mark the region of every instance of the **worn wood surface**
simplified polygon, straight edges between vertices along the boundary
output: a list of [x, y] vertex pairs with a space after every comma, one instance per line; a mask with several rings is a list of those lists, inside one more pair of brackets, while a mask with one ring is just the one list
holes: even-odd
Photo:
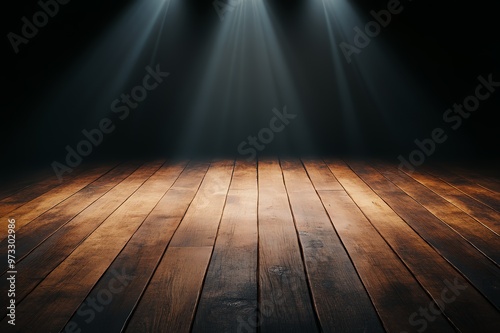
[[250, 332], [472, 332], [497, 332], [500, 321], [500, 246], [499, 179], [494, 173], [455, 165], [425, 165], [410, 174], [399, 170], [395, 161], [290, 160], [277, 158], [251, 162], [238, 160], [125, 162], [83, 166], [60, 182], [51, 173], [40, 173], [23, 181], [8, 183], [0, 190], [0, 214], [5, 227], [8, 217], [16, 220], [16, 326], [10, 325], [7, 313], [9, 283], [7, 269], [7, 227], [0, 229], [0, 258], [4, 263], [0, 271], [0, 332]]

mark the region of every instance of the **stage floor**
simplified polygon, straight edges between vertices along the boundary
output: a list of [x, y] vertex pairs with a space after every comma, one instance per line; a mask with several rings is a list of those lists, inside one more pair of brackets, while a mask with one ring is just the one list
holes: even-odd
[[[452, 165], [424, 166], [413, 172], [402, 172], [396, 164], [382, 161], [302, 160], [267, 159], [257, 162], [225, 160], [210, 161], [131, 161], [80, 166], [61, 182], [52, 174], [43, 174], [35, 179], [13, 182], [0, 190], [0, 249], [2, 270], [1, 285], [0, 332], [215, 332], [456, 332], [497, 332], [500, 325], [500, 177], [482, 171]], [[15, 241], [8, 237], [8, 219], [15, 232]], [[6, 309], [15, 299], [15, 310]]]

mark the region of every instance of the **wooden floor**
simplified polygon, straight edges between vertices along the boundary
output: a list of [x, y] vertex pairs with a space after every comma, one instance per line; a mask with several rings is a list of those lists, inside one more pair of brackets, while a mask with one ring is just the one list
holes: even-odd
[[[176, 162], [165, 161], [112, 163], [79, 167], [60, 183], [53, 174], [43, 174], [0, 188], [0, 252], [2, 262], [0, 332], [236, 332], [500, 332], [500, 178], [493, 173], [451, 165], [423, 167], [412, 173], [401, 172], [395, 164], [380, 161], [302, 160], [267, 159], [257, 163], [231, 160]], [[15, 326], [9, 325], [7, 314], [9, 283], [7, 269], [7, 222], [8, 218], [16, 220], [15, 264]]]

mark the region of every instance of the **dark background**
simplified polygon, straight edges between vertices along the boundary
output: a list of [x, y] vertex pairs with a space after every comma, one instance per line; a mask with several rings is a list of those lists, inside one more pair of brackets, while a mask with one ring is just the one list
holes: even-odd
[[[299, 24], [305, 0], [267, 0], [293, 54], [294, 64], [292, 70], [306, 107], [307, 122], [311, 128], [314, 149], [292, 149], [286, 153], [305, 155], [334, 155], [355, 154], [365, 156], [382, 156], [396, 160], [399, 154], [407, 156], [415, 147], [414, 140], [428, 138], [433, 128], [444, 126], [442, 116], [445, 110], [472, 93], [477, 84], [477, 76], [493, 73], [493, 78], [500, 82], [500, 60], [498, 11], [493, 1], [470, 2], [414, 0], [372, 43], [389, 48], [406, 70], [398, 80], [417, 82], [414, 88], [401, 94], [379, 96], [385, 99], [416, 99], [423, 92], [432, 96], [432, 107], [421, 108], [417, 112], [407, 113], [399, 107], [387, 107], [384, 111], [395, 126], [391, 128], [367, 105], [359, 110], [363, 149], [351, 151], [345, 143], [349, 134], [329, 101], [331, 76], [324, 71], [332, 65], [326, 32], [305, 29]], [[74, 70], [75, 60], [82, 57], [95, 40], [131, 1], [73, 1], [60, 7], [60, 12], [26, 45], [21, 45], [19, 54], [14, 53], [6, 36], [9, 31], [20, 33], [22, 16], [30, 17], [38, 8], [37, 1], [26, 0], [21, 3], [12, 1], [5, 3], [2, 11], [3, 45], [2, 105], [0, 154], [3, 168], [17, 169], [30, 165], [49, 166], [52, 160], [64, 158], [66, 145], [75, 145], [81, 138], [81, 129], [95, 127], [97, 118], [88, 116], [89, 111], [78, 106], [82, 103], [75, 94], [73, 108], [48, 108], [41, 103], [47, 90]], [[190, 84], [191, 77], [178, 74], [191, 69], [204, 52], [211, 27], [220, 23], [211, 1], [185, 1], [188, 5], [188, 21], [175, 39], [176, 47], [163, 53], [168, 55], [164, 62], [173, 75], [161, 87], [161, 98], [153, 98], [145, 104], [143, 113], [134, 114], [96, 149], [91, 159], [109, 156], [120, 158], [140, 157], [145, 154], [172, 156], [178, 154], [177, 144], [185, 129], [179, 125], [187, 122], [183, 107], [189, 98], [181, 86]], [[490, 98], [456, 131], [448, 131], [449, 139], [433, 153], [432, 159], [495, 159], [499, 154], [498, 128], [500, 91]], [[209, 123], [203, 133], [206, 137], [204, 151], [210, 156], [236, 155], [236, 147], [241, 138], [215, 148], [210, 145], [211, 128]], [[359, 13], [369, 20], [368, 11], [386, 8], [387, 1], [351, 0]], [[257, 122], [247, 124], [245, 135], [258, 131], [264, 124]], [[270, 143], [266, 153], [281, 153], [279, 144]], [[143, 72], [139, 71], [128, 87], [141, 80]], [[384, 87], [386, 78], [381, 73], [378, 84]], [[363, 101], [364, 94], [359, 90], [355, 98]], [[346, 64], [348, 72], [354, 70]], [[100, 82], [85, 82], [90, 85]], [[105, 85], [96, 88], [106, 89]]]

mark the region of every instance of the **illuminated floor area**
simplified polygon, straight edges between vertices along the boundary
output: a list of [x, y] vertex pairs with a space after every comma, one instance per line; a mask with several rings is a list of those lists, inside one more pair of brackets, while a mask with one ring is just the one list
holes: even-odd
[[[500, 179], [490, 174], [452, 165], [423, 167], [414, 172], [400, 172], [397, 165], [380, 161], [363, 162], [334, 160], [268, 160], [257, 163], [227, 160], [179, 162], [154, 161], [101, 164], [78, 168], [60, 184], [53, 174], [1, 188], [0, 213], [4, 226], [0, 231], [3, 274], [0, 280], [2, 296], [1, 317], [2, 332], [375, 332], [496, 332], [500, 321]], [[9, 218], [15, 221], [15, 274], [6, 274], [8, 240], [6, 223]], [[15, 326], [8, 325], [7, 309], [11, 275], [15, 277]]]

